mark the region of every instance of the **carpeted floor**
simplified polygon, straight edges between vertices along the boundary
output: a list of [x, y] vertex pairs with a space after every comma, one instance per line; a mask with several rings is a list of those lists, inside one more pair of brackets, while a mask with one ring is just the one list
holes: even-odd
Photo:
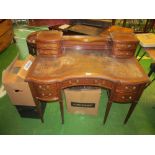
[[[67, 112], [65, 103], [65, 123], [66, 124], [62, 125], [60, 116], [59, 105], [55, 102], [47, 104], [47, 106], [44, 117], [45, 122], [43, 123], [38, 119], [21, 118], [12, 104], [7, 94], [0, 99], [0, 134], [20, 134], [24, 135], [29, 134], [44, 134], [58, 135], [79, 134], [86, 135], [90, 134], [97, 135], [110, 135], [108, 134], [116, 135], [114, 134], [120, 135], [124, 134], [125, 135], [132, 134], [136, 135], [143, 134], [155, 134], [155, 94], [154, 96], [155, 88], [155, 81], [145, 90], [133, 114], [127, 124], [123, 126], [123, 121], [129, 108], [129, 104], [113, 104], [107, 121], [105, 125], [102, 124], [103, 118], [105, 112], [107, 97], [105, 90], [102, 91], [102, 95], [97, 116], [93, 116], [76, 114], [71, 114]], [[0, 53], [0, 84], [1, 86], [2, 75], [2, 71], [9, 65], [18, 52], [20, 54], [20, 58], [23, 59], [28, 55], [28, 50], [25, 39], [28, 34], [39, 29], [47, 29], [46, 27], [38, 28], [30, 28], [23, 26], [18, 25], [14, 27], [15, 37], [18, 43], [14, 44], [11, 44], [4, 52]], [[152, 60], [145, 56], [140, 62], [147, 74]]]

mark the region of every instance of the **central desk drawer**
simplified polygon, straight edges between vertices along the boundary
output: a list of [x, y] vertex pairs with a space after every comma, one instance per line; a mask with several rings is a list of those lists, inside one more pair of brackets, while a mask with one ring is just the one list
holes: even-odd
[[38, 99], [39, 98], [45, 99], [44, 98], [46, 99], [47, 98], [58, 98], [59, 96], [57, 85], [56, 83], [52, 84], [34, 84]]
[[75, 78], [77, 79], [72, 79], [63, 81], [62, 83], [62, 87], [65, 88], [71, 86], [85, 85], [96, 86], [108, 88], [110, 88], [108, 89], [112, 88], [113, 84], [112, 82], [107, 80], [94, 78], [83, 78], [85, 79], [81, 78]]

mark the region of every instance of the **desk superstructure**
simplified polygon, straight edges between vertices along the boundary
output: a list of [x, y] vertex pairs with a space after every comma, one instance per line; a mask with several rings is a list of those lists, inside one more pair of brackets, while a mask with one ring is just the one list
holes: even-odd
[[62, 119], [62, 123], [64, 123], [64, 117], [63, 106], [62, 93], [63, 89], [74, 86], [88, 85], [91, 86], [97, 86], [108, 90], [108, 100], [107, 107], [104, 119], [105, 124], [112, 102], [125, 103], [131, 103], [131, 106], [124, 122], [125, 123], [127, 122], [139, 99], [144, 89], [148, 83], [149, 79], [136, 59], [133, 55], [138, 42], [133, 34], [129, 33], [125, 34], [105, 34], [105, 36], [92, 37], [88, 36], [63, 36], [61, 32], [55, 31], [41, 31], [37, 34], [36, 39], [37, 55], [32, 65], [26, 78], [26, 80], [29, 84], [33, 97], [37, 107], [41, 118], [43, 122], [42, 112], [40, 106], [40, 100], [47, 101], [53, 101], [58, 100], [60, 104], [60, 108]]

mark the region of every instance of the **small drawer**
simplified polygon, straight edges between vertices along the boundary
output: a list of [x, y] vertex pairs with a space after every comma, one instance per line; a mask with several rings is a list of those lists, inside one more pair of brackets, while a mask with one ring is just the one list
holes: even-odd
[[131, 50], [136, 49], [137, 45], [138, 44], [132, 43], [114, 43], [113, 45], [113, 49], [124, 50]]
[[61, 48], [61, 43], [59, 42], [57, 43], [37, 43], [37, 48], [40, 49], [54, 49]]
[[129, 50], [131, 51], [127, 50], [121, 51], [122, 50], [114, 49], [116, 50], [112, 50], [112, 54], [116, 57], [121, 58], [129, 58], [133, 56], [134, 56], [135, 50]]
[[45, 101], [48, 97], [49, 99], [52, 98], [50, 99], [54, 98], [58, 98], [59, 96], [57, 85], [56, 83], [52, 84], [37, 84], [33, 85], [35, 86], [36, 94], [37, 92], [37, 97], [44, 100], [45, 98]]
[[115, 92], [112, 98], [112, 101], [115, 102], [123, 102], [121, 103], [128, 102], [133, 102], [137, 100], [138, 98], [138, 94], [136, 93], [117, 93]]
[[141, 87], [140, 83], [139, 85], [125, 85], [121, 84], [122, 85], [118, 85], [116, 88], [116, 92], [138, 92], [138, 91]]

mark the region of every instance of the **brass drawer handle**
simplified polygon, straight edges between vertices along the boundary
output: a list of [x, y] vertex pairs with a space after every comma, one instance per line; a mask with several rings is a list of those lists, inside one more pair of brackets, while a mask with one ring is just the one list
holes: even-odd
[[133, 86], [134, 91], [136, 88], [136, 86]]
[[132, 45], [128, 45], [128, 48], [132, 47], [130, 46]]
[[43, 96], [46, 94], [42, 93], [42, 97]]
[[41, 84], [40, 86], [39, 84], [39, 88], [42, 88]]

